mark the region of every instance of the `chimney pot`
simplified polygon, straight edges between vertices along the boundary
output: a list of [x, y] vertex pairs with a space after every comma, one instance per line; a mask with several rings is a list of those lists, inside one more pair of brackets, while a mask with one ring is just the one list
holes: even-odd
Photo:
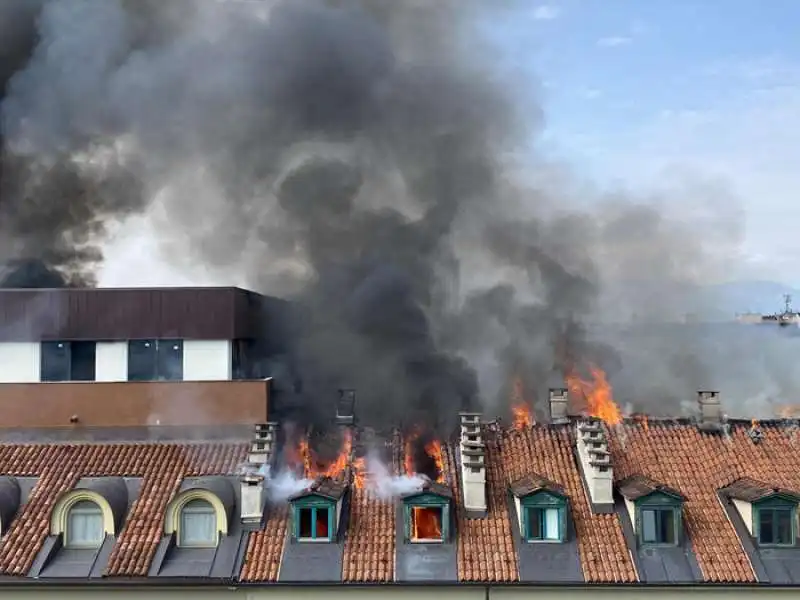
[[722, 418], [722, 410], [719, 391], [698, 391], [698, 402], [700, 410], [701, 425], [717, 425], [721, 424]]
[[481, 421], [481, 413], [476, 413], [463, 412], [459, 414], [461, 423], [460, 460], [464, 507], [467, 513], [485, 515], [487, 510], [485, 448], [482, 440]]
[[549, 393], [550, 419], [552, 424], [559, 424], [568, 422], [568, 390], [565, 388], [550, 388]]

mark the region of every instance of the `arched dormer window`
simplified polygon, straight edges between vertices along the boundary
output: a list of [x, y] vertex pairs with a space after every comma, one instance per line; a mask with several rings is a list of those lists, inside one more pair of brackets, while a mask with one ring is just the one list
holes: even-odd
[[217, 544], [219, 533], [216, 514], [213, 506], [207, 501], [203, 499], [194, 499], [185, 504], [181, 510], [178, 540], [178, 545], [182, 547], [213, 547]]
[[228, 529], [228, 522], [227, 513], [221, 500], [213, 493], [204, 489], [192, 489], [178, 495], [171, 502], [167, 509], [165, 521], [165, 534], [176, 536], [176, 542], [179, 547], [202, 548], [212, 548], [217, 546], [221, 535], [227, 535]]
[[51, 521], [51, 534], [63, 536], [64, 547], [78, 549], [90, 549], [99, 548], [107, 535], [115, 535], [115, 521], [112, 510], [107, 500], [101, 495], [94, 491], [82, 489], [73, 491], [63, 496], [58, 502], [54, 508]]

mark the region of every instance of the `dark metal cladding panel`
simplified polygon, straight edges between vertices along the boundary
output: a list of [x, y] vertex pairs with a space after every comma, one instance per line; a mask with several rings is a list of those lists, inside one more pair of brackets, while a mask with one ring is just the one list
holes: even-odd
[[244, 332], [253, 330], [251, 314], [259, 311], [249, 310], [250, 305], [261, 306], [261, 296], [233, 288], [135, 288], [123, 289], [0, 290], [0, 341], [79, 340], [118, 340], [160, 338], [201, 339], [236, 339]]
[[769, 583], [776, 585], [795, 585], [800, 583], [800, 548], [793, 547], [784, 549], [761, 549], [760, 553], [763, 564], [769, 576]]

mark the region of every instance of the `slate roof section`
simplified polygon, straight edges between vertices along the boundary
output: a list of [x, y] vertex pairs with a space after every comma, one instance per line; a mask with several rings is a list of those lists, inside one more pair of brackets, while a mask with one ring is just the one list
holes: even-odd
[[791, 490], [771, 486], [763, 482], [748, 477], [744, 477], [735, 481], [721, 490], [722, 493], [730, 498], [752, 503], [768, 498], [774, 495], [780, 495], [794, 500], [800, 503], [800, 494]]
[[642, 475], [633, 475], [620, 482], [617, 487], [620, 494], [628, 500], [634, 501], [647, 496], [655, 492], [663, 493], [674, 497], [681, 500], [685, 500], [682, 494], [676, 490]]

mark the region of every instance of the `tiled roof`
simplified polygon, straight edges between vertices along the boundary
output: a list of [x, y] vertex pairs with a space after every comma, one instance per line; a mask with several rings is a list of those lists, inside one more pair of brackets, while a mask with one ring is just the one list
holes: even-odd
[[800, 494], [794, 491], [771, 486], [761, 481], [758, 481], [748, 477], [744, 477], [739, 479], [722, 489], [721, 492], [731, 498], [748, 502], [755, 502], [777, 494], [800, 501]]
[[[731, 424], [729, 434], [703, 433], [691, 422], [652, 422], [606, 427], [615, 482], [647, 482], [673, 490], [683, 496], [683, 521], [703, 582], [755, 583], [754, 563], [721, 501], [722, 490], [738, 481], [751, 480], [769, 489], [800, 490], [800, 431], [780, 421], [760, 425], [764, 436], [756, 444], [747, 424]], [[48, 534], [51, 510], [59, 496], [84, 476], [141, 477], [141, 488], [119, 534], [106, 571], [108, 576], [146, 576], [162, 536], [164, 510], [184, 477], [234, 473], [246, 454], [246, 445], [235, 443], [131, 443], [127, 444], [84, 444], [0, 445], [0, 475], [38, 477], [38, 481], [12, 523], [0, 546], [0, 574], [25, 576]], [[568, 498], [577, 555], [584, 580], [589, 583], [635, 583], [645, 576], [638, 570], [619, 514], [596, 514], [590, 505], [574, 450], [575, 424], [486, 432], [487, 515], [478, 519], [464, 510], [457, 444], [443, 444], [445, 480], [453, 493], [456, 515], [454, 534], [459, 581], [512, 583], [520, 581], [520, 555], [515, 546], [515, 518], [509, 507], [509, 486], [535, 475], [559, 487]], [[397, 501], [379, 498], [368, 489], [351, 489], [340, 576], [343, 582], [389, 582], [397, 580]], [[284, 558], [290, 517], [286, 505], [271, 506], [262, 530], [249, 533], [240, 579], [250, 582], [277, 582]]]
[[662, 492], [680, 499], [684, 499], [681, 493], [678, 491], [643, 475], [633, 475], [619, 482], [617, 486], [619, 491], [622, 496], [629, 500], [636, 500], [646, 496], [654, 492]]
[[49, 531], [51, 511], [59, 496], [72, 487], [82, 476], [125, 476], [142, 478], [142, 487], [137, 499], [129, 511], [108, 564], [107, 575], [145, 576], [163, 528], [163, 516], [166, 506], [184, 477], [231, 473], [247, 454], [245, 444], [210, 444], [98, 444], [0, 445], [0, 471], [6, 475], [39, 477], [29, 499], [12, 522], [0, 548], [0, 572], [9, 575], [25, 575], [30, 568]]

